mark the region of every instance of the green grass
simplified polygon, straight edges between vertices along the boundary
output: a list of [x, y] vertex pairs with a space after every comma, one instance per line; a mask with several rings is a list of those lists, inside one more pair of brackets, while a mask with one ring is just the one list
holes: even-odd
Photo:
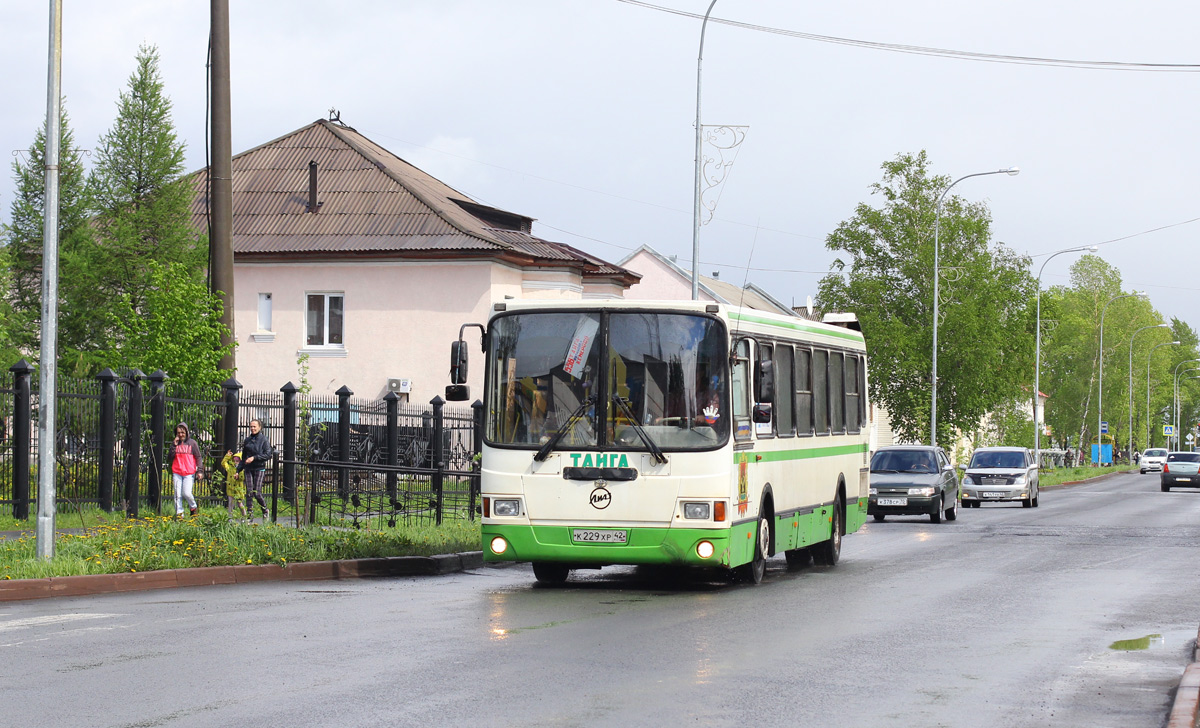
[[364, 529], [340, 529], [312, 526], [303, 529], [274, 525], [247, 524], [228, 517], [222, 510], [185, 518], [156, 516], [127, 520], [114, 520], [77, 535], [61, 534], [56, 541], [55, 558], [48, 560], [37, 559], [33, 535], [29, 532], [18, 538], [0, 542], [0, 579], [41, 578], [55, 576], [149, 571], [166, 569], [247, 564], [276, 564], [389, 556], [429, 555], [479, 550], [480, 535], [478, 521], [447, 521], [441, 526], [400, 526], [380, 531]]
[[1044, 486], [1049, 486], [1061, 484], [1065, 482], [1084, 480], [1109, 473], [1129, 471], [1134, 466], [1126, 465], [1115, 465], [1117, 466], [1060, 468], [1052, 470], [1048, 469], [1042, 470], [1039, 475], [1039, 485]]
[[[84, 505], [80, 507], [59, 501], [55, 519], [57, 529], [74, 529], [94, 527], [124, 520], [124, 513], [118, 510], [108, 514], [95, 505]], [[6, 505], [0, 513], [0, 531], [20, 531], [31, 530], [36, 527], [37, 512], [35, 504], [31, 504], [29, 520], [19, 520], [13, 517], [11, 505]]]

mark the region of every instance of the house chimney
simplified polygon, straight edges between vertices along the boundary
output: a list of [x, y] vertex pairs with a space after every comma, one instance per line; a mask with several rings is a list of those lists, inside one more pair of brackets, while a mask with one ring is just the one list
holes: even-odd
[[311, 160], [309, 164], [309, 199], [307, 207], [307, 212], [316, 213], [322, 203], [318, 203], [317, 198], [317, 171], [318, 165], [315, 160]]
[[712, 273], [712, 277], [719, 280], [720, 271], [713, 271]]

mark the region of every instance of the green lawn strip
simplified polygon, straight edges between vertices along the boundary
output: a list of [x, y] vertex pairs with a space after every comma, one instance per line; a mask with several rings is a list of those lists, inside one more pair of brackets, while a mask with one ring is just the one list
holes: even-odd
[[1126, 465], [1115, 465], [1117, 466], [1093, 467], [1082, 467], [1050, 469], [1042, 470], [1039, 475], [1039, 485], [1044, 486], [1059, 485], [1066, 482], [1080, 481], [1111, 473], [1128, 471], [1134, 466]]
[[230, 518], [221, 510], [181, 519], [160, 516], [118, 521], [90, 528], [83, 534], [59, 534], [53, 560], [37, 559], [33, 533], [0, 542], [0, 579], [16, 579], [247, 564], [274, 564], [394, 556], [421, 556], [479, 550], [480, 534], [478, 521], [446, 521], [442, 525], [400, 526], [383, 530], [335, 528], [312, 526], [301, 529], [278, 525], [246, 524]]

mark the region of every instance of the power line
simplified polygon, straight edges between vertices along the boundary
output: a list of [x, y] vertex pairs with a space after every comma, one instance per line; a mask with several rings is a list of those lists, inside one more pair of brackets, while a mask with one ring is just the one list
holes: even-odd
[[[1116, 71], [1196, 73], [1200, 71], [1200, 64], [1173, 64], [1134, 62], [1077, 60], [997, 54], [871, 41], [816, 34], [724, 19], [709, 16], [709, 22], [722, 24], [743, 29], [826, 43], [851, 46], [875, 50], [980, 62]], [[616, 0], [620, 2], [657, 11], [702, 20], [702, 15], [657, 5], [639, 0]]]
[[[1097, 246], [1106, 245], [1165, 230], [1193, 223], [1200, 221], [1200, 216], [1192, 219], [1165, 225], [1135, 233], [1091, 244]], [[1030, 255], [1030, 258], [1036, 258], [1054, 254], [1048, 251], [1047, 253], [1035, 254]]]

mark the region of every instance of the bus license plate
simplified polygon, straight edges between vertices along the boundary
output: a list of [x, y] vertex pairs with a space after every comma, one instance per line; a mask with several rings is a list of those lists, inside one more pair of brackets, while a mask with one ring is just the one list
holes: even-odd
[[881, 506], [907, 506], [907, 498], [878, 498], [877, 503]]
[[1002, 498], [1006, 497], [1007, 493], [997, 492], [983, 492], [981, 495], [983, 498], [996, 499]]
[[605, 530], [573, 529], [572, 536], [573, 541], [584, 543], [608, 543], [623, 544], [627, 543], [627, 531], [623, 530]]

